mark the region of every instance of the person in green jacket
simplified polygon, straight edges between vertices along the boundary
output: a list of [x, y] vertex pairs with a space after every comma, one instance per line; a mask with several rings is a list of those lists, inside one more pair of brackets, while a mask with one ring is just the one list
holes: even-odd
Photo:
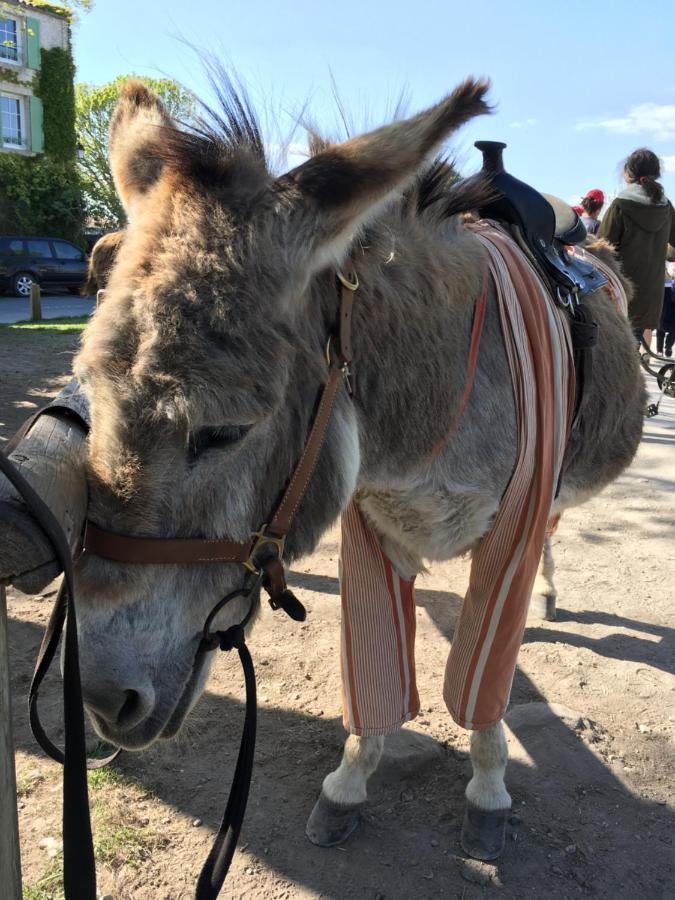
[[658, 328], [664, 295], [665, 262], [668, 244], [675, 244], [675, 212], [658, 180], [661, 174], [659, 158], [652, 151], [644, 148], [635, 151], [625, 160], [624, 173], [626, 187], [613, 201], [601, 223], [597, 236], [606, 239], [616, 247], [624, 272], [634, 283], [634, 295], [629, 305], [629, 317], [638, 341], [642, 336], [649, 345], [653, 328]]

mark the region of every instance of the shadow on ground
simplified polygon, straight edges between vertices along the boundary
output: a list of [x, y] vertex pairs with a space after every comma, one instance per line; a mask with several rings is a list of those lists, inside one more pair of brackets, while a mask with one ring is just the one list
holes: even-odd
[[[467, 879], [468, 870], [459, 846], [464, 787], [471, 771], [466, 754], [455, 751], [452, 741], [439, 742], [423, 734], [417, 738], [421, 761], [389, 755], [371, 783], [369, 801], [360, 831], [341, 848], [326, 851], [308, 843], [303, 828], [325, 774], [337, 764], [344, 735], [339, 722], [293, 710], [264, 707], [259, 711], [259, 733], [253, 784], [242, 839], [248, 851], [281, 876], [324, 898], [429, 898], [482, 896], [483, 888]], [[493, 880], [508, 898], [572, 897], [579, 894], [610, 898], [667, 897], [675, 818], [671, 810], [635, 795], [584, 741], [571, 722], [554, 713], [529, 679], [519, 670], [514, 691], [515, 704], [507, 718], [513, 734], [507, 780], [515, 806], [505, 853], [493, 871]], [[123, 754], [114, 766], [179, 812], [201, 819], [212, 833], [219, 824], [236, 757], [243, 713], [240, 701], [207, 693], [199, 705], [198, 723], [182, 741], [158, 745], [140, 754]], [[15, 703], [15, 736], [18, 750], [40, 753], [28, 731], [25, 698], [41, 629], [23, 621], [11, 620], [10, 631]], [[42, 709], [47, 732], [60, 738], [60, 679], [53, 674], [43, 692]], [[444, 635], [453, 628], [449, 618], [436, 618], [440, 591], [421, 591], [421, 600]], [[397, 891], [382, 893], [383, 880], [391, 885], [394, 872]], [[185, 865], [196, 873], [202, 860], [189, 858]], [[456, 607], [455, 595], [449, 595], [448, 607]]]
[[601, 656], [649, 665], [671, 674], [675, 674], [675, 629], [636, 620], [597, 610], [573, 612], [558, 609], [556, 623], [576, 623], [586, 625], [603, 625], [618, 629], [630, 629], [658, 639], [643, 638], [618, 632], [596, 638], [573, 631], [556, 630], [554, 625], [528, 627], [525, 632], [524, 643], [538, 642], [561, 643], [576, 647], [586, 648]]

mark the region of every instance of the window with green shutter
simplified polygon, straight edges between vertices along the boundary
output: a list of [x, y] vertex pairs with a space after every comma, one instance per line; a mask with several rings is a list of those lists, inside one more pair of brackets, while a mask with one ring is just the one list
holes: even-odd
[[32, 18], [27, 18], [26, 23], [26, 28], [27, 66], [33, 69], [40, 69], [40, 23], [38, 19]]
[[0, 129], [2, 133], [2, 146], [11, 149], [25, 148], [25, 112], [24, 99], [20, 96], [3, 93], [0, 97]]
[[[20, 43], [20, 21], [16, 19], [0, 16], [0, 59], [14, 63], [21, 64]], [[4, 12], [2, 5], [0, 5], [0, 13]]]

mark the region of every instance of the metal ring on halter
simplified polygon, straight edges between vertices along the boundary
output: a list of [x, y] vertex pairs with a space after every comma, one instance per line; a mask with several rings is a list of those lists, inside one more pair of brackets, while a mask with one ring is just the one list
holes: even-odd
[[337, 270], [336, 275], [341, 284], [347, 289], [354, 292], [359, 288], [359, 281], [356, 272], [352, 272], [354, 280], [353, 281], [348, 278], [339, 270]]
[[215, 618], [222, 609], [230, 602], [240, 596], [246, 598], [251, 597], [251, 602], [247, 613], [243, 620], [239, 623], [243, 628], [247, 625], [251, 618], [253, 613], [253, 596], [255, 592], [260, 586], [262, 581], [263, 573], [261, 572], [242, 587], [231, 592], [219, 601], [210, 612], [205, 622], [202, 632], [202, 648], [209, 650], [216, 649], [219, 644], [218, 632], [212, 632], [210, 628]]

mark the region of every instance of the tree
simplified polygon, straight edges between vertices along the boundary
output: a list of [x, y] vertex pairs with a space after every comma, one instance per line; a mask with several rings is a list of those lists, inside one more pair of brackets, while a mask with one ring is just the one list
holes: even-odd
[[[139, 76], [130, 75], [118, 77], [112, 81], [100, 86], [85, 83], [77, 84], [75, 90], [77, 136], [83, 152], [80, 165], [83, 179], [88, 218], [100, 226], [113, 231], [125, 226], [126, 218], [122, 205], [116, 192], [108, 158], [108, 129], [121, 87], [128, 78]], [[142, 81], [160, 97], [171, 114], [178, 119], [189, 119], [194, 107], [194, 96], [173, 79], [154, 79], [142, 77]]]
[[74, 161], [63, 162], [47, 154], [32, 158], [12, 153], [1, 153], [0, 158], [0, 233], [15, 233], [27, 235], [46, 235], [65, 238], [79, 244], [82, 237], [83, 209], [81, 185]]

